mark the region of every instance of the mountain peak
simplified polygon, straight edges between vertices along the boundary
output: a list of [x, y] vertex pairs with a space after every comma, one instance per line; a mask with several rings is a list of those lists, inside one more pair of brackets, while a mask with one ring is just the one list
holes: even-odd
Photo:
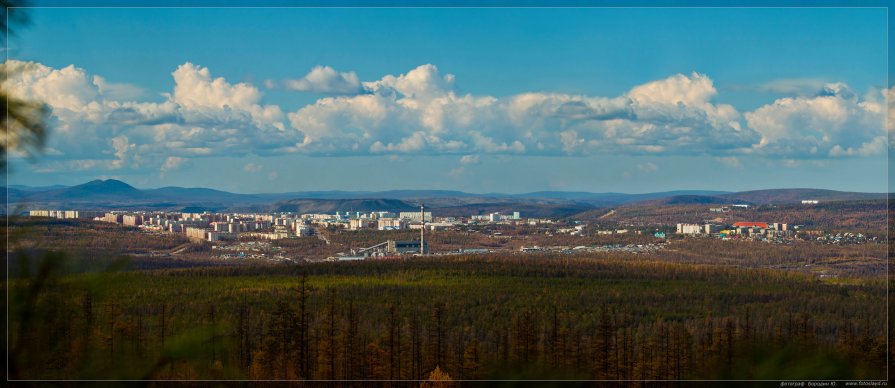
[[124, 182], [114, 179], [109, 179], [105, 180], [95, 180], [79, 185], [54, 191], [50, 194], [56, 199], [100, 199], [104, 200], [124, 198], [139, 198], [145, 196], [142, 191]]
[[89, 188], [100, 188], [117, 190], [138, 191], [136, 188], [122, 181], [115, 179], [108, 179], [104, 180], [98, 179], [74, 187]]

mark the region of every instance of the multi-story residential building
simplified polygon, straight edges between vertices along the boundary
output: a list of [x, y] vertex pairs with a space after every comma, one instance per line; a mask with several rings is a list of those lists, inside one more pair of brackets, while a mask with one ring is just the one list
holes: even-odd
[[407, 229], [407, 220], [399, 218], [382, 218], [377, 221], [377, 226], [378, 230], [384, 230]]

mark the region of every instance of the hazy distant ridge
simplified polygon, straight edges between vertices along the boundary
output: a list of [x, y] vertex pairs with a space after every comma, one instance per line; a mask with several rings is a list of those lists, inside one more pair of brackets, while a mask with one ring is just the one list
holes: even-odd
[[146, 209], [173, 210], [188, 209], [317, 212], [391, 210], [395, 211], [414, 210], [422, 201], [429, 207], [453, 214], [519, 210], [533, 216], [568, 215], [592, 208], [625, 205], [705, 204], [744, 203], [756, 204], [775, 203], [796, 203], [805, 199], [832, 201], [879, 199], [887, 198], [885, 193], [862, 193], [815, 189], [778, 189], [749, 191], [733, 193], [720, 191], [685, 190], [635, 194], [546, 191], [518, 194], [489, 193], [479, 194], [445, 190], [396, 190], [375, 192], [369, 191], [313, 191], [282, 193], [240, 194], [205, 188], [167, 187], [141, 190], [119, 180], [109, 179], [92, 181], [71, 187], [59, 186], [38, 187], [12, 186], [5, 190], [9, 204], [19, 208], [96, 209]]

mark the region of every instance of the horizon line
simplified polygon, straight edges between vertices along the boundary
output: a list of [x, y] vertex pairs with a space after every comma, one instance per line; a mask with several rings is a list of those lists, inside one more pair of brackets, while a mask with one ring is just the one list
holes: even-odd
[[321, 192], [364, 193], [381, 193], [393, 191], [422, 191], [445, 192], [457, 192], [465, 194], [485, 196], [496, 195], [515, 196], [548, 192], [567, 193], [603, 194], [638, 195], [662, 193], [697, 191], [704, 192], [715, 192], [719, 194], [731, 194], [756, 191], [779, 190], [823, 190], [848, 193], [877, 194], [890, 194], [890, 191], [848, 191], [835, 189], [815, 187], [787, 187], [765, 188], [753, 188], [745, 190], [692, 189], [687, 188], [638, 192], [603, 191], [549, 189], [511, 193], [505, 192], [473, 192], [456, 189], [442, 189], [398, 188], [382, 190], [357, 190], [335, 189], [314, 189], [273, 192], [260, 192], [250, 193], [229, 191], [224, 189], [200, 186], [183, 186], [139, 187], [117, 178], [96, 179], [73, 185], [56, 184], [42, 185], [10, 184], [8, 175], [6, 187], [7, 192], [13, 186], [32, 188], [59, 186], [66, 188], [74, 187], [97, 181], [117, 181], [139, 190], [156, 190], [168, 188], [195, 189], [206, 189], [241, 195], [260, 195]]

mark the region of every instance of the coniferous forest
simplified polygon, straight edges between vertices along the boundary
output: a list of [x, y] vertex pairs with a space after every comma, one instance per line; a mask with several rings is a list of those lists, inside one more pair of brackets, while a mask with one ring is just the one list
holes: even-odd
[[886, 282], [880, 278], [832, 283], [798, 272], [664, 261], [649, 256], [628, 254], [459, 256], [295, 265], [209, 266], [163, 269], [132, 269], [124, 258], [102, 271], [70, 271], [72, 257], [48, 251], [39, 254], [19, 252], [10, 274], [9, 376], [14, 379], [103, 379], [426, 380], [436, 370], [452, 380], [509, 379], [687, 380], [692, 379], [884, 379], [886, 370]]

